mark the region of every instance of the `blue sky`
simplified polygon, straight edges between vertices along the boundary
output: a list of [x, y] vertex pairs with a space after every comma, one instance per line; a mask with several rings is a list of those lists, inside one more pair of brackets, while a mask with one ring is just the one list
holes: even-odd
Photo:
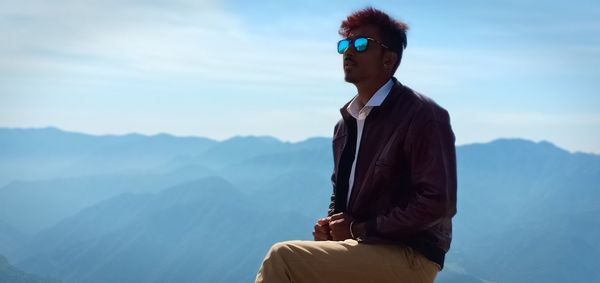
[[134, 132], [146, 134], [167, 133], [189, 136], [203, 136], [221, 140], [237, 135], [270, 135], [283, 140], [296, 141], [315, 136], [331, 136], [333, 126], [339, 118], [339, 107], [355, 95], [354, 87], [344, 82], [340, 56], [335, 51], [340, 21], [353, 11], [371, 4], [410, 24], [408, 47], [396, 77], [412, 88], [431, 97], [450, 111], [458, 144], [484, 142], [503, 137], [516, 137], [550, 141], [568, 150], [600, 153], [600, 16], [600, 6], [597, 1], [319, 1], [220, 1], [156, 0], [152, 1], [0, 0], [0, 127], [58, 127], [66, 130], [97, 134], [118, 134]]

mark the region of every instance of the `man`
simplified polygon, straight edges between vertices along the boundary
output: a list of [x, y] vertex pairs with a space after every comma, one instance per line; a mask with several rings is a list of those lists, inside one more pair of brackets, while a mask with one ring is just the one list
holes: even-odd
[[333, 141], [334, 169], [332, 177], [333, 193], [328, 217], [318, 220], [313, 231], [315, 241], [290, 241], [275, 244], [265, 258], [255, 282], [432, 282], [443, 267], [445, 256], [450, 246], [452, 229], [451, 219], [456, 214], [456, 167], [454, 138], [447, 111], [428, 98], [399, 83], [393, 76], [400, 63], [406, 43], [406, 24], [396, 21], [383, 12], [372, 8], [367, 8], [351, 14], [341, 25], [340, 35], [345, 38], [338, 43], [338, 52], [343, 55], [343, 67], [346, 81], [356, 86], [358, 94], [340, 109], [342, 118], [335, 126]]

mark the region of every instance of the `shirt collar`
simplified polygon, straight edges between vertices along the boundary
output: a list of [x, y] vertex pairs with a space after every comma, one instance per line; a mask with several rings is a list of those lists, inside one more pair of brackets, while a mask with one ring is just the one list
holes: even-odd
[[[391, 90], [394, 84], [392, 79], [389, 79], [384, 85], [379, 88], [366, 104], [365, 107], [369, 107], [369, 108], [381, 105]], [[358, 100], [358, 95], [356, 95], [349, 104], [347, 108], [348, 112], [354, 117], [358, 117], [360, 110]]]

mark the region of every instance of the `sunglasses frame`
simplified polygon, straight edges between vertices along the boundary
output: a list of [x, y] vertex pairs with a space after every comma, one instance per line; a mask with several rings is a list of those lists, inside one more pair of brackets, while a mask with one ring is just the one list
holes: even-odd
[[[388, 46], [377, 40], [373, 38], [369, 37], [361, 36], [356, 36], [358, 37], [350, 38], [346, 38], [339, 41], [338, 42], [337, 47], [338, 45], [338, 54], [342, 54], [352, 45], [357, 52], [363, 52], [367, 51], [368, 47], [368, 41], [373, 41], [377, 43], [381, 46], [386, 49], [390, 49]], [[356, 40], [358, 39], [366, 39], [367, 43], [364, 50], [358, 50], [357, 46], [356, 45]], [[348, 43], [348, 44], [344, 50], [340, 50], [339, 45], [345, 41], [349, 42]]]

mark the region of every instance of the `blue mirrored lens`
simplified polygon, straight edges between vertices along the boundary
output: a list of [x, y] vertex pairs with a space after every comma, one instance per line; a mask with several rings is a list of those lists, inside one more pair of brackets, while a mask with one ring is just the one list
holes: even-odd
[[356, 51], [361, 52], [365, 51], [367, 48], [368, 43], [368, 39], [366, 38], [356, 38], [354, 41], [354, 46], [356, 50]]
[[349, 41], [347, 39], [343, 39], [338, 42], [338, 46], [337, 46], [339, 55], [340, 54], [343, 54], [348, 47], [349, 45]]

